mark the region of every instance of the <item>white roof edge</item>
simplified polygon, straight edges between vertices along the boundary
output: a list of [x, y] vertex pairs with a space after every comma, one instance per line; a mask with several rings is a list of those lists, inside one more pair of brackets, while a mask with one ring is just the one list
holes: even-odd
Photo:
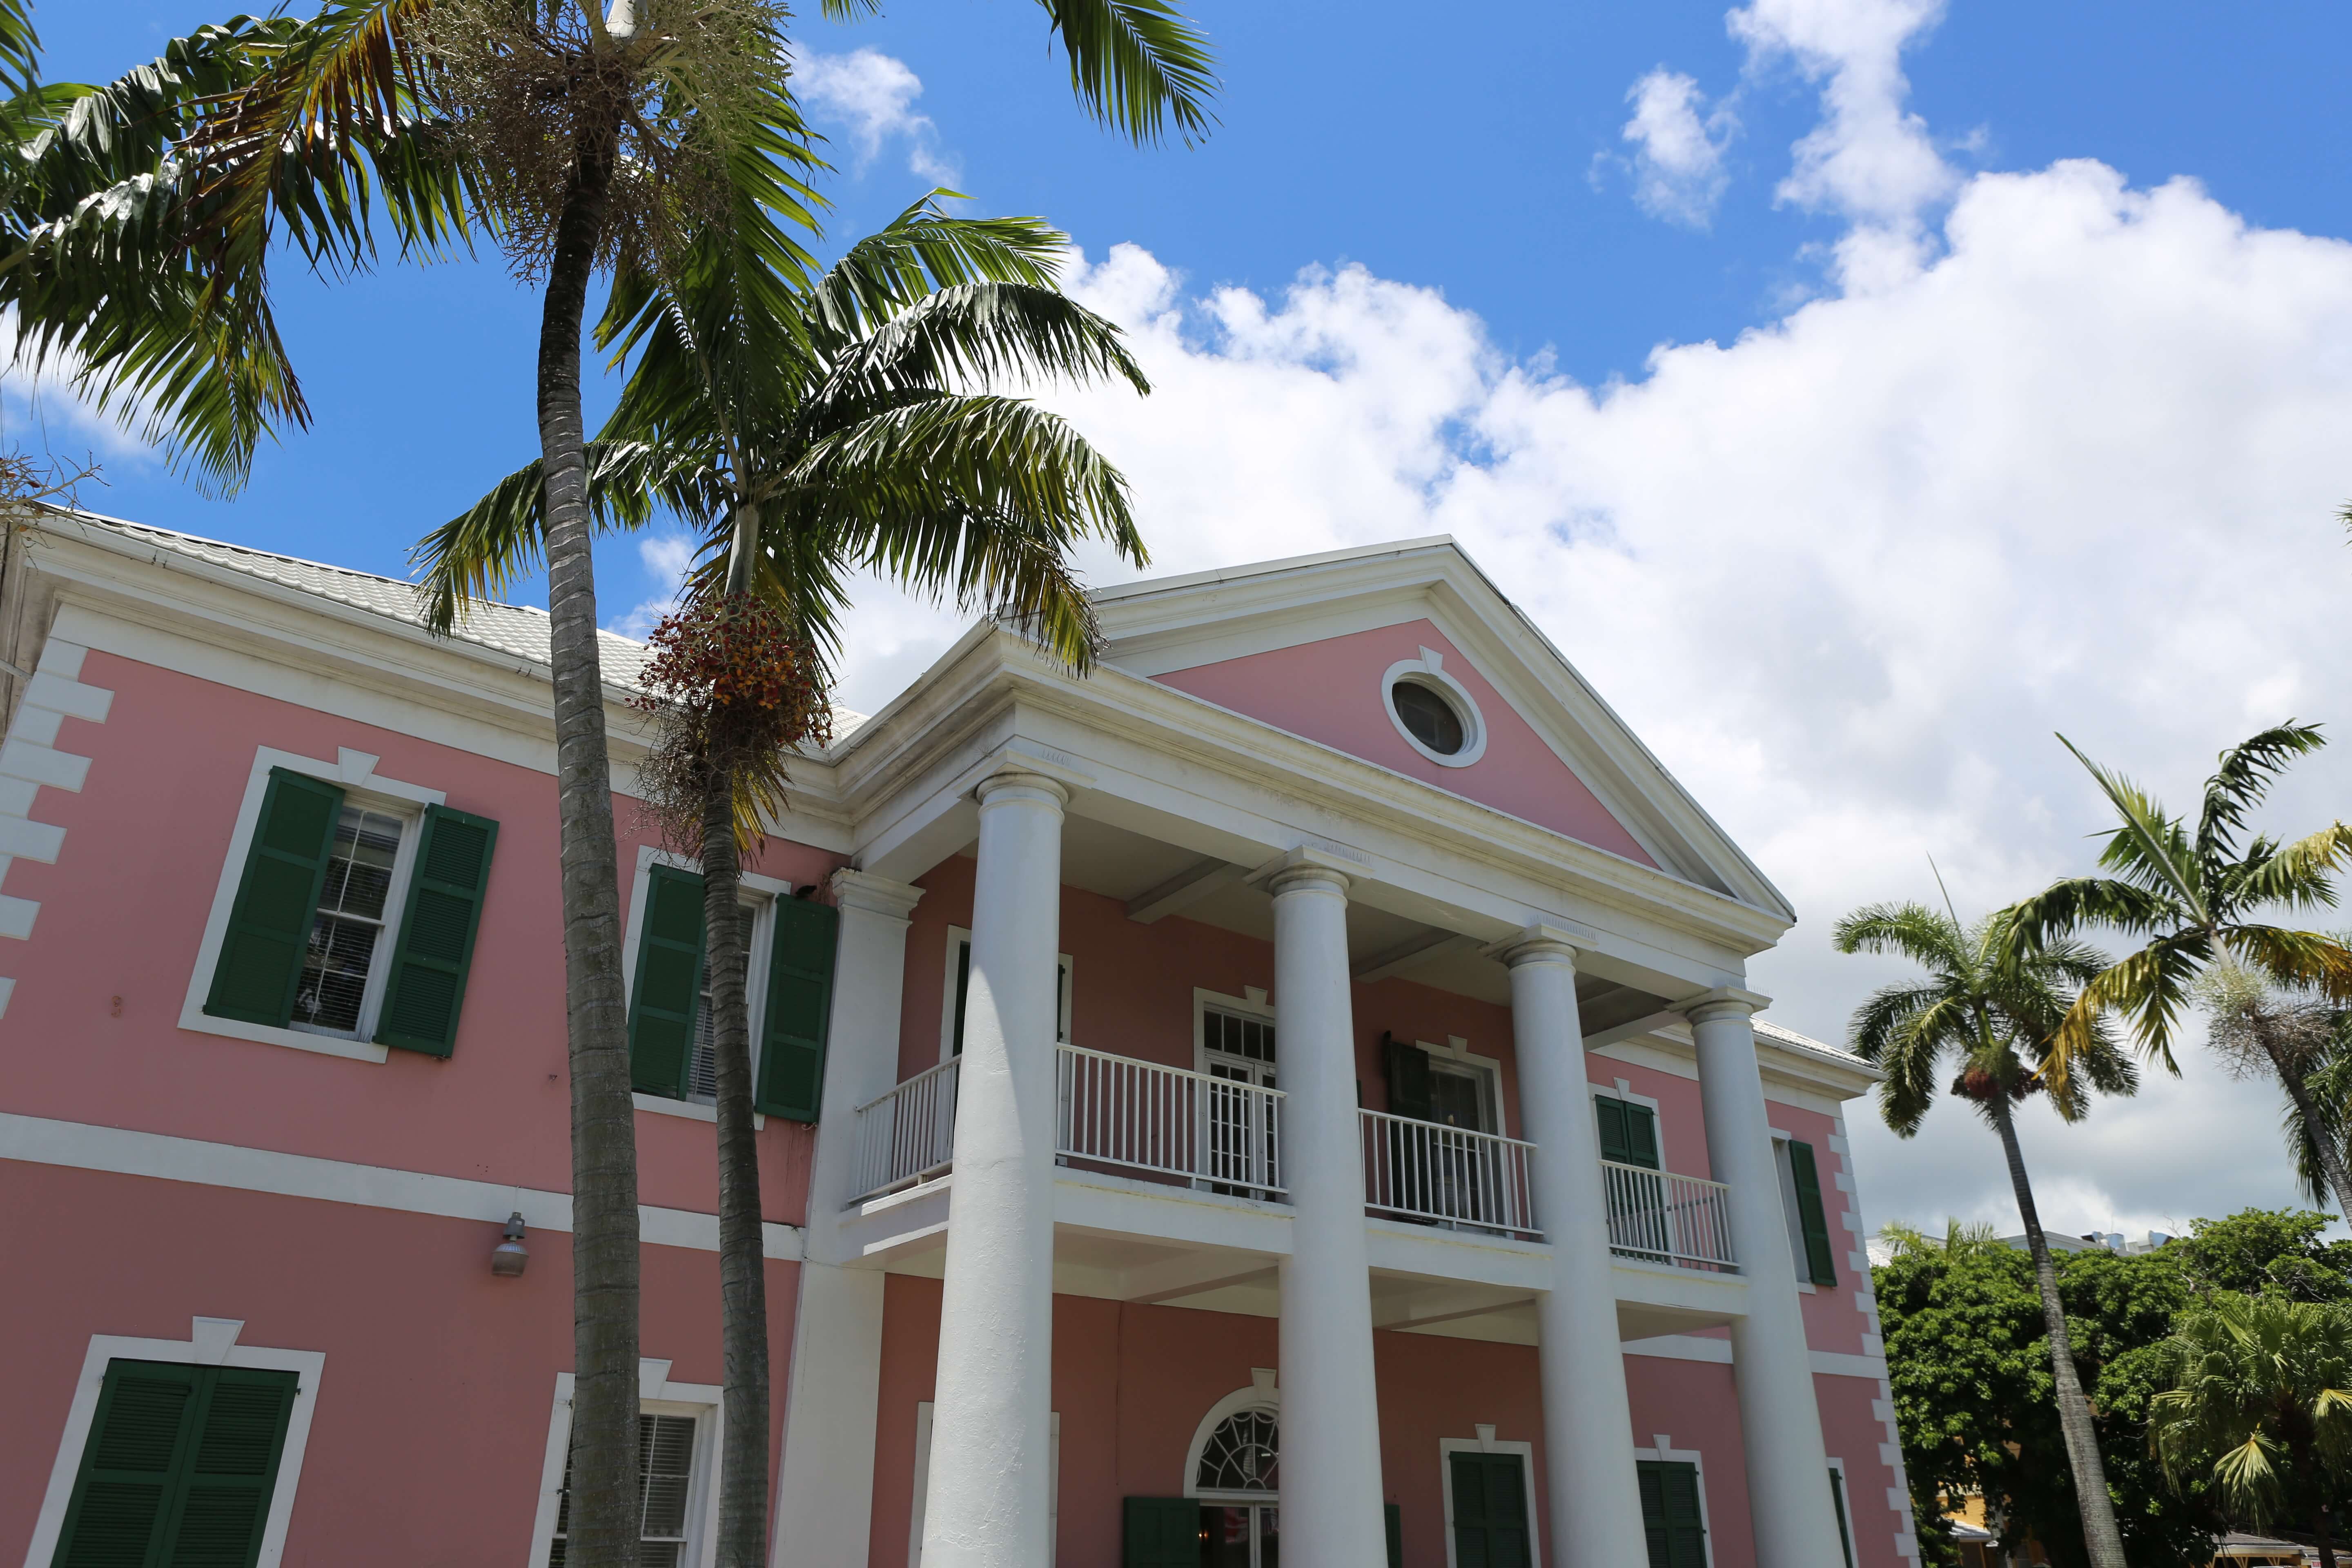
[[1145, 578], [1090, 590], [1091, 596], [1097, 600], [1123, 599], [1220, 583], [1239, 581], [1296, 569], [1395, 555], [1440, 547], [1460, 547], [1451, 534], [1440, 534], [1409, 540], [1390, 542], [1168, 576]]

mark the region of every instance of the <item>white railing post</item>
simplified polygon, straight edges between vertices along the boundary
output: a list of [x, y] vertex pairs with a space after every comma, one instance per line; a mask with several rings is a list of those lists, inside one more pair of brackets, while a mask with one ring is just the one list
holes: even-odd
[[1729, 1271], [1738, 1267], [1731, 1243], [1727, 1186], [1724, 1184], [1603, 1160], [1601, 1163], [1608, 1217], [1610, 1247], [1616, 1253], [1693, 1268]]
[[1542, 1234], [1532, 1197], [1532, 1143], [1490, 1133], [1360, 1109], [1360, 1140], [1369, 1209], [1417, 1220], [1435, 1220], [1539, 1239]]
[[1278, 1197], [1283, 1194], [1279, 1153], [1280, 1090], [1064, 1044], [1058, 1047], [1061, 1107], [1056, 1153], [1066, 1162], [1075, 1160], [1181, 1178], [1249, 1195]]

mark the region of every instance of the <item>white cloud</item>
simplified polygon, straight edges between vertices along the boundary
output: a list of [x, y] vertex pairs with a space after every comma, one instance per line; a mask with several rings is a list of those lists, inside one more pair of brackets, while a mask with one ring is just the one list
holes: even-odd
[[795, 91], [817, 120], [847, 127], [856, 148], [856, 168], [861, 172], [877, 156], [886, 142], [904, 142], [910, 172], [939, 184], [952, 184], [960, 178], [953, 163], [938, 153], [935, 123], [912, 107], [924, 89], [920, 79], [903, 61], [865, 46], [843, 55], [826, 55], [796, 44], [792, 48]]
[[[2187, 180], [2137, 191], [2098, 162], [1968, 178], [1912, 269], [1847, 285], [1730, 342], [1661, 345], [1634, 381], [1589, 387], [1498, 353], [1471, 313], [1359, 268], [1307, 272], [1278, 299], [1225, 288], [1196, 296], [1152, 256], [1128, 245], [1073, 274], [1078, 293], [1129, 326], [1157, 394], [1050, 394], [1129, 472], [1162, 572], [1446, 531], [1462, 540], [1797, 904], [1804, 922], [1753, 971], [1784, 1023], [1833, 1039], [1857, 1000], [1896, 969], [1827, 951], [1829, 922], [1866, 900], [1933, 896], [1932, 852], [1965, 910], [2006, 900], [2089, 862], [2102, 808], [2053, 730], [2186, 805], [2218, 748], [2287, 714], [2333, 721], [2342, 748], [2299, 768], [2280, 797], [2279, 826], [2302, 830], [2337, 815], [2352, 774], [2352, 557], [2332, 512], [2352, 489], [2352, 245], [2249, 226]], [[2028, 1130], [2049, 1224], [2067, 1231], [2137, 1228], [2294, 1196], [2268, 1089], [2230, 1081], [2189, 1048], [2186, 1081], [2165, 1081], [2068, 1131], [2036, 1111]], [[1898, 1146], [1863, 1101], [1851, 1117], [1872, 1220], [2010, 1214], [1994, 1144], [1956, 1105]], [[844, 700], [871, 711], [954, 635], [951, 620], [894, 598], [859, 610]], [[1857, 228], [1897, 209], [1856, 204]]]
[[610, 623], [608, 629], [625, 637], [643, 639], [676, 607], [698, 548], [698, 540], [685, 532], [644, 536], [636, 541], [640, 562], [646, 574], [659, 586], [657, 591]]
[[1654, 216], [1696, 228], [1705, 228], [1727, 184], [1723, 153], [1738, 123], [1728, 101], [1702, 116], [1705, 98], [1694, 78], [1659, 67], [1641, 78], [1626, 94], [1634, 110], [1621, 134], [1634, 149], [1632, 160], [1636, 203]]

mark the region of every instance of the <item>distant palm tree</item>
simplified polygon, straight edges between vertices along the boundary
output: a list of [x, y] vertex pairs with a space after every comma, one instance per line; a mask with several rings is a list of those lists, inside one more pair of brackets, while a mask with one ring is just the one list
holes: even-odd
[[2352, 1311], [2340, 1305], [2220, 1292], [2183, 1314], [2162, 1351], [2170, 1366], [2172, 1386], [2152, 1399], [2148, 1443], [2176, 1490], [2197, 1472], [2208, 1473], [2231, 1517], [2258, 1528], [2275, 1525], [2309, 1533], [2324, 1568], [2335, 1568], [2339, 1503], [2352, 1482]]
[[[1838, 952], [1901, 955], [1928, 972], [1926, 981], [1889, 984], [1866, 1000], [1851, 1019], [1848, 1039], [1859, 1056], [1884, 1069], [1878, 1098], [1885, 1124], [1905, 1139], [1916, 1134], [1937, 1096], [1944, 1073], [1957, 1069], [1948, 1091], [1976, 1110], [1999, 1135], [2031, 1254], [2044, 1318], [2061, 1426], [2069, 1457], [2088, 1555], [2094, 1568], [2127, 1568], [2090, 1409], [2075, 1366], [2056, 1276], [2015, 1129], [2013, 1107], [2038, 1093], [2069, 1123], [2088, 1112], [2086, 1084], [2107, 1093], [2130, 1094], [2137, 1088], [2137, 1069], [2102, 1027], [2095, 1026], [2075, 1059], [2076, 1073], [2060, 1081], [2046, 1074], [2053, 1039], [2080, 987], [2105, 967], [2105, 956], [2072, 940], [2021, 950], [2011, 942], [2005, 910], [1963, 927], [1953, 914], [1910, 902], [1868, 906], [1841, 920], [1832, 935]], [[1956, 1223], [1946, 1245], [1958, 1251], [1972, 1239]]]
[[[2097, 783], [2119, 817], [2098, 860], [2110, 876], [2063, 879], [2015, 906], [2010, 940], [2021, 951], [2086, 926], [2104, 925], [2147, 941], [2142, 947], [2084, 984], [2057, 1037], [2048, 1072], [2062, 1081], [2102, 1018], [2118, 1011], [2131, 1017], [2141, 1048], [2177, 1074], [2171, 1037], [2201, 975], [2217, 964], [2236, 964], [2278, 985], [2337, 1003], [2352, 1001], [2352, 948], [2333, 935], [2264, 922], [2262, 910], [2332, 908], [2337, 900], [2331, 873], [2352, 859], [2352, 829], [2340, 821], [2287, 844], [2259, 835], [2241, 845], [2248, 816], [2288, 763], [2326, 744], [2317, 726], [2288, 722], [2256, 734], [2223, 753], [2205, 789], [2193, 832], [2129, 781], [2096, 764], [2060, 736]], [[2258, 1010], [2242, 1016], [2253, 1053], [2286, 1090], [2342, 1214], [2352, 1220], [2352, 1170], [2306, 1080], [2313, 1064], [2303, 1040]]]
[[[1022, 401], [965, 387], [966, 381], [1118, 380], [1149, 392], [1116, 327], [1061, 294], [1050, 268], [1066, 238], [1034, 219], [955, 219], [928, 197], [864, 240], [805, 290], [751, 289], [722, 254], [689, 254], [679, 268], [620, 273], [599, 338], [637, 355], [616, 410], [591, 447], [590, 505], [612, 522], [641, 523], [664, 508], [703, 530], [703, 561], [683, 613], [664, 625], [662, 668], [681, 637], [695, 652], [645, 773], [649, 801], [700, 852], [716, 1083], [726, 1416], [720, 1479], [722, 1563], [758, 1563], [766, 1537], [770, 1364], [744, 949], [737, 919], [742, 853], [784, 809], [785, 768], [795, 746], [824, 735], [820, 707], [852, 573], [867, 568], [913, 592], [988, 605], [1078, 669], [1096, 656], [1094, 612], [1067, 557], [1082, 540], [1099, 537], [1131, 564], [1146, 561], [1121, 475], [1061, 419]], [[418, 547], [434, 621], [453, 626], [467, 600], [486, 595], [537, 563], [544, 489], [536, 463], [519, 470]]]

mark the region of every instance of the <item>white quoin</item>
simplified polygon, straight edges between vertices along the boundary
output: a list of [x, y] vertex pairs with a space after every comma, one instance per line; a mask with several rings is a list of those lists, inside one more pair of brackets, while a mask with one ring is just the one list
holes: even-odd
[[1286, 1140], [1284, 1164], [1294, 1212], [1292, 1252], [1279, 1263], [1282, 1498], [1286, 1557], [1294, 1568], [1361, 1568], [1384, 1562], [1386, 1553], [1362, 1167], [1359, 1145], [1356, 1063], [1345, 919], [1348, 877], [1303, 849], [1270, 879], [1276, 918], [1276, 988]]
[[1717, 991], [1684, 1005], [1695, 1035], [1707, 1149], [1714, 1179], [1727, 1184], [1732, 1245], [1747, 1284], [1747, 1313], [1731, 1323], [1735, 1377], [1759, 1568], [1812, 1568], [1843, 1560], [1769, 1124], [1756, 1054], [1751, 1017], [1769, 999], [1741, 991]]
[[1050, 1398], [1059, 873], [1066, 789], [1045, 776], [1008, 771], [980, 784], [980, 832], [966, 1009], [922, 1550], [924, 1568], [1034, 1568], [1051, 1560]]
[[1524, 1125], [1536, 1148], [1533, 1181], [1537, 1215], [1551, 1244], [1551, 1288], [1538, 1299], [1539, 1363], [1549, 1516], [1555, 1522], [1549, 1554], [1555, 1568], [1612, 1568], [1646, 1562], [1647, 1547], [1630, 1434], [1632, 1420], [1618, 1327], [1598, 1137], [1590, 1098], [1575, 983], [1575, 950], [1562, 932], [1531, 926], [1501, 953], [1509, 966], [1514, 1037]]

